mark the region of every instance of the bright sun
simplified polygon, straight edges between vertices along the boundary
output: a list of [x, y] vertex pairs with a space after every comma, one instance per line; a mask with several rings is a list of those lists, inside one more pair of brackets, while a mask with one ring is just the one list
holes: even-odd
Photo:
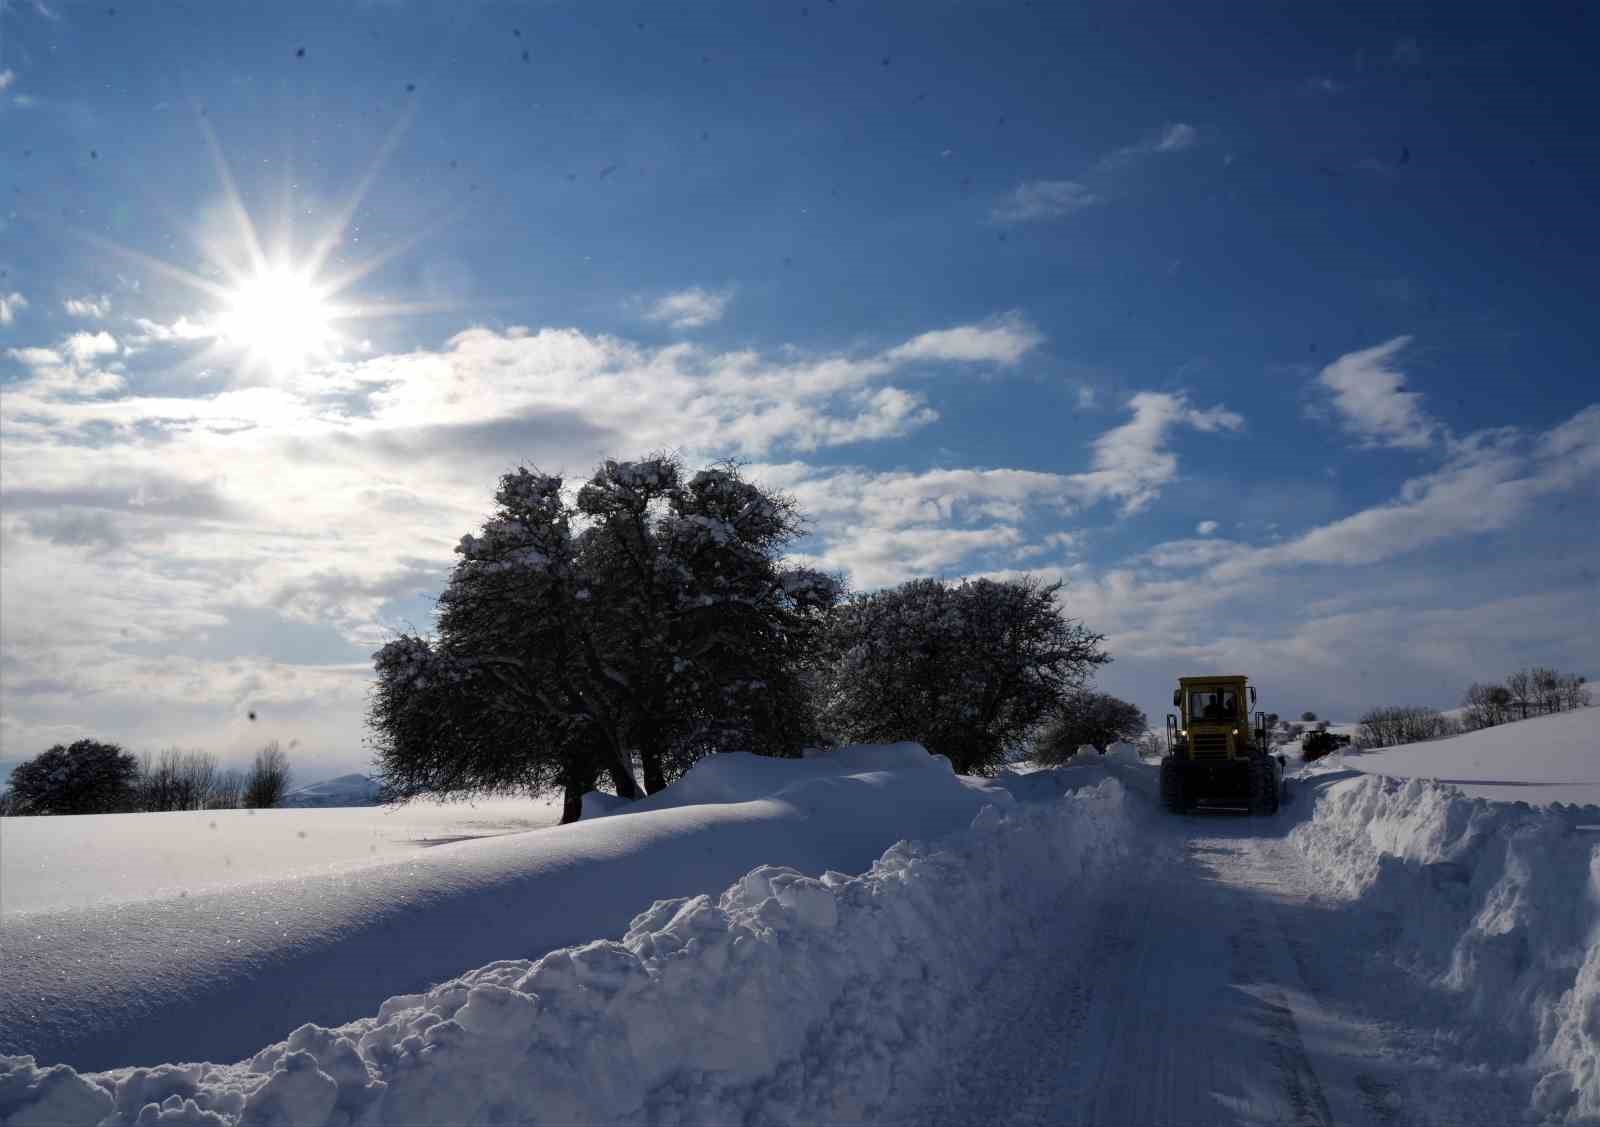
[[266, 268], [239, 283], [231, 293], [228, 307], [221, 315], [216, 326], [222, 338], [279, 372], [329, 354], [335, 341], [331, 325], [332, 311], [326, 303], [327, 294], [309, 277], [284, 268]]

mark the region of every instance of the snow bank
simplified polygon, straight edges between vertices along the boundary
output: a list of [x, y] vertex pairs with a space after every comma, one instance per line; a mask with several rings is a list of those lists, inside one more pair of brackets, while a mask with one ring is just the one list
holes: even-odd
[[[1013, 806], [1007, 790], [955, 775], [948, 761], [911, 745], [854, 749], [808, 761], [729, 755], [707, 759], [652, 799], [592, 821], [409, 849], [382, 864], [297, 870], [290, 877], [193, 888], [161, 876], [163, 864], [186, 876], [203, 862], [216, 866], [230, 835], [274, 829], [276, 848], [314, 860], [322, 836], [316, 827], [384, 817], [383, 809], [283, 811], [231, 820], [200, 815], [148, 815], [2, 820], [7, 880], [13, 865], [38, 867], [29, 878], [39, 887], [72, 878], [58, 867], [80, 858], [99, 874], [104, 901], [82, 908], [0, 913], [0, 1051], [88, 1069], [202, 1058], [235, 1060], [307, 1021], [328, 1025], [374, 1009], [388, 996], [425, 990], [467, 968], [505, 957], [529, 958], [600, 935], [620, 935], [642, 904], [721, 890], [759, 861], [810, 872], [863, 872], [896, 840], [932, 840], [967, 825], [983, 805]], [[137, 876], [147, 893], [133, 903], [122, 899], [118, 849], [127, 837], [124, 824], [189, 828], [141, 856], [158, 871]], [[33, 830], [78, 835], [58, 852], [16, 850], [12, 822], [62, 823]]]
[[1119, 870], [1132, 837], [1124, 789], [1112, 778], [1050, 804], [982, 808], [967, 828], [934, 845], [902, 840], [859, 877], [828, 870], [815, 879], [788, 867], [764, 865], [746, 873], [719, 894], [662, 899], [633, 918], [621, 940], [596, 940], [529, 959], [495, 961], [426, 991], [388, 998], [374, 1015], [333, 1029], [308, 1024], [244, 1062], [121, 1069], [84, 1076], [65, 1066], [40, 1070], [29, 1056], [0, 1058], [0, 1121], [19, 1124], [294, 1123], [298, 1124], [860, 1122], [950, 1061], [941, 1035], [985, 979], [1059, 908], [1063, 894], [1082, 896]]
[[1455, 788], [1425, 781], [1325, 774], [1312, 818], [1294, 829], [1291, 837], [1335, 890], [1358, 901], [1363, 911], [1382, 913], [1399, 929], [1395, 948], [1411, 969], [1442, 990], [1462, 998], [1482, 1025], [1474, 1046], [1487, 1060], [1504, 1065], [1530, 1063], [1543, 1074], [1532, 1099], [1535, 1116], [1573, 1122], [1600, 1119], [1600, 837], [1584, 828], [1600, 811], [1560, 806], [1547, 811], [1467, 797]]

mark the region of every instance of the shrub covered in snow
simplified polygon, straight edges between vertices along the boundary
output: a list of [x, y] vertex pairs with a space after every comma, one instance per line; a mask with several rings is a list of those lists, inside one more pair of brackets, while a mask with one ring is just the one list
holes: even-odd
[[1136, 705], [1103, 693], [1080, 691], [1067, 694], [1035, 743], [1035, 758], [1042, 763], [1059, 763], [1071, 756], [1079, 745], [1088, 744], [1103, 751], [1115, 742], [1137, 740], [1148, 733], [1146, 716]]
[[1055, 598], [1061, 586], [1026, 577], [1005, 582], [983, 579], [953, 584], [918, 578], [894, 588], [854, 597], [836, 612], [830, 639], [837, 658], [828, 675], [824, 720], [836, 738], [864, 742], [914, 740], [951, 760], [959, 774], [985, 774], [999, 768], [1096, 666], [1110, 660], [1099, 644], [1104, 638], [1063, 615]]

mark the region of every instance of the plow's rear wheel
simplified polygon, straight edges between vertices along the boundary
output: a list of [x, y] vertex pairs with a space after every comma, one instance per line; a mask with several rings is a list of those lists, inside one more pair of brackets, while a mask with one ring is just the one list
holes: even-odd
[[1257, 755], [1252, 757], [1249, 764], [1250, 810], [1253, 815], [1271, 815], [1277, 813], [1279, 801], [1275, 764], [1266, 756]]

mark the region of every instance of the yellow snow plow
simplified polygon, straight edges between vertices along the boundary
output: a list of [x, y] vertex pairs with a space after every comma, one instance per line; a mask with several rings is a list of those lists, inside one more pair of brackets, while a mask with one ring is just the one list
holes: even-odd
[[1166, 717], [1167, 753], [1160, 766], [1161, 802], [1174, 814], [1201, 807], [1235, 808], [1253, 814], [1271, 815], [1278, 810], [1284, 760], [1270, 755], [1265, 713], [1250, 711], [1257, 695], [1245, 675], [1217, 675], [1180, 677], [1172, 699], [1177, 712]]

